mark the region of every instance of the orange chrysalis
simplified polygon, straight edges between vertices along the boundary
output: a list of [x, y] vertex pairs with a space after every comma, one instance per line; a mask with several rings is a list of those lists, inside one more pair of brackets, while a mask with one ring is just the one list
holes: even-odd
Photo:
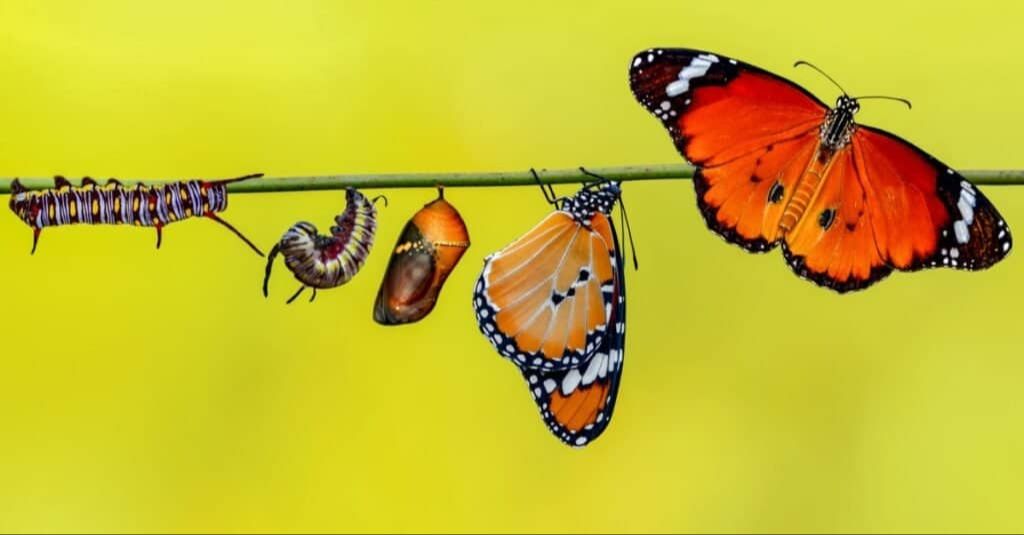
[[462, 218], [456, 209], [444, 199], [443, 187], [438, 186], [438, 198], [427, 204], [411, 218], [398, 238], [378, 293], [374, 309], [374, 320], [383, 325], [397, 325], [419, 321], [432, 311], [444, 283], [470, 245], [468, 231]]

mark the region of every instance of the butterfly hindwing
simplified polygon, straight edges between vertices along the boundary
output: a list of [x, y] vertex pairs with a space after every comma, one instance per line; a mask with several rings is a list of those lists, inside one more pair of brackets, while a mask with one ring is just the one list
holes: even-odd
[[857, 175], [852, 153], [846, 149], [834, 156], [827, 171], [828, 179], [822, 183], [820, 190], [794, 228], [787, 233], [782, 248], [787, 262], [797, 274], [818, 284], [842, 292], [865, 288], [889, 274], [892, 270], [877, 248], [868, 207], [868, 199]]

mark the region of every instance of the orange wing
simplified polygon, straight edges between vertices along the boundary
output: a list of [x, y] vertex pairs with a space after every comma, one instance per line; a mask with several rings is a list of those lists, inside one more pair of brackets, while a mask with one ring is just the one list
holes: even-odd
[[798, 275], [840, 292], [863, 288], [888, 275], [891, 269], [877, 247], [869, 210], [870, 202], [858, 176], [852, 151], [847, 148], [836, 153], [816, 197], [785, 237], [783, 251], [788, 263]]
[[778, 223], [795, 185], [813, 152], [818, 130], [825, 117], [826, 106], [809, 93], [793, 83], [753, 66], [705, 52], [683, 49], [653, 49], [635, 56], [631, 65], [630, 82], [636, 99], [663, 123], [681, 154], [698, 168], [694, 178], [698, 205], [709, 227], [728, 241], [752, 251], [770, 250], [778, 240]]
[[904, 140], [880, 130], [859, 126], [854, 134], [852, 143], [834, 155], [832, 164], [822, 183], [820, 192], [792, 230], [786, 235], [784, 252], [790, 265], [799, 275], [840, 292], [864, 288], [889, 274], [893, 269], [908, 270], [940, 266], [974, 270], [987, 268], [1004, 257], [1012, 247], [1012, 238], [1003, 219], [984, 195], [962, 176]]
[[[596, 440], [609, 425], [614, 409], [620, 384], [624, 360], [626, 317], [625, 281], [620, 253], [616, 248], [614, 252], [615, 282], [613, 291], [609, 328], [598, 344], [588, 361], [562, 369], [539, 369], [522, 366], [520, 368], [543, 418], [552, 433], [565, 443], [575, 447], [582, 447]], [[618, 243], [614, 227], [609, 224], [613, 244]]]
[[1005, 221], [988, 199], [972, 184], [957, 172], [903, 139], [878, 129], [861, 126], [853, 137], [854, 160], [862, 183], [867, 192], [868, 206], [879, 251], [891, 265], [901, 270], [913, 270], [929, 267], [946, 266], [960, 269], [977, 270], [989, 267], [1006, 256], [1012, 246], [1012, 239]]
[[474, 305], [481, 330], [501, 354], [522, 366], [549, 369], [563, 369], [586, 362], [600, 344], [609, 326], [615, 270], [615, 244], [608, 218], [598, 212], [593, 218], [589, 229], [565, 212], [557, 210], [512, 244], [487, 258], [475, 291]]

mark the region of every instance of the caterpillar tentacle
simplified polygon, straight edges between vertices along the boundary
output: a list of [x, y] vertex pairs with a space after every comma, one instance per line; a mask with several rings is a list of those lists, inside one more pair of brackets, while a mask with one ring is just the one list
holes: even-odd
[[346, 209], [335, 217], [330, 235], [321, 235], [313, 224], [301, 221], [288, 229], [276, 245], [269, 258], [264, 281], [264, 291], [266, 296], [271, 268], [277, 251], [284, 257], [285, 265], [304, 286], [287, 301], [293, 302], [306, 287], [312, 288], [314, 293], [311, 299], [315, 299], [317, 290], [336, 287], [346, 283], [361, 269], [373, 245], [376, 228], [376, 209], [374, 202], [383, 196], [370, 200], [354, 188], [346, 188]]
[[157, 249], [162, 245], [162, 228], [171, 223], [192, 217], [208, 217], [228, 228], [262, 257], [262, 252], [247, 238], [231, 225], [214, 214], [227, 209], [227, 183], [261, 177], [261, 173], [223, 180], [190, 180], [151, 185], [139, 184], [128, 188], [112, 177], [102, 187], [91, 177], [82, 178], [81, 186], [76, 187], [61, 175], [54, 176], [54, 188], [41, 191], [30, 191], [16, 180], [12, 182], [9, 206], [16, 215], [33, 229], [33, 254], [37, 247], [42, 228], [74, 224], [117, 224], [154, 227], [157, 232]]
[[268, 297], [268, 290], [269, 282], [274, 262], [281, 249], [280, 243], [273, 246], [267, 258], [267, 262], [265, 270], [265, 277], [263, 283], [263, 294], [265, 298]]

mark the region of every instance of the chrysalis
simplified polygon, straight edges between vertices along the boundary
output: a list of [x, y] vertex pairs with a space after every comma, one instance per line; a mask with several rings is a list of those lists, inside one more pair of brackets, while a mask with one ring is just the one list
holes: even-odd
[[378, 293], [374, 309], [374, 320], [381, 324], [394, 325], [416, 322], [425, 317], [434, 307], [444, 283], [470, 244], [468, 230], [458, 211], [444, 199], [443, 188], [439, 187], [437, 199], [427, 204], [414, 215], [405, 226], [395, 246]]

